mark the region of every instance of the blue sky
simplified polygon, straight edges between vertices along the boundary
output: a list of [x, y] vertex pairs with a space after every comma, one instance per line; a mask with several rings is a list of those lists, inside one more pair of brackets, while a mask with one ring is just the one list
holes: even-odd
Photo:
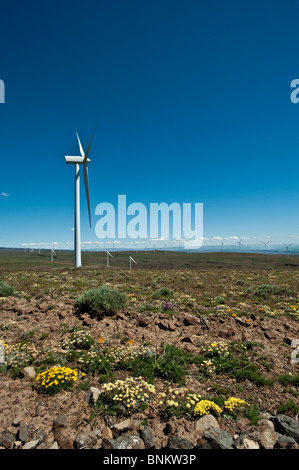
[[20, 246], [24, 243], [48, 243], [72, 244], [74, 220], [74, 169], [64, 161], [64, 155], [79, 155], [76, 130], [85, 150], [97, 119], [98, 124], [92, 145], [89, 164], [92, 230], [89, 226], [83, 182], [81, 178], [81, 241], [97, 241], [95, 207], [102, 202], [116, 203], [118, 194], [126, 194], [128, 203], [141, 202], [148, 206], [152, 202], [202, 202], [204, 209], [203, 233], [206, 243], [218, 243], [222, 238], [235, 242], [234, 236], [250, 242], [266, 239], [279, 242], [295, 242], [299, 234], [299, 181], [299, 105], [291, 102], [291, 81], [299, 77], [298, 43], [299, 5], [296, 0], [163, 0], [57, 1], [48, 2], [24, 1], [7, 2], [1, 6], [0, 51], [0, 78], [5, 82], [5, 103], [0, 105], [0, 246]]

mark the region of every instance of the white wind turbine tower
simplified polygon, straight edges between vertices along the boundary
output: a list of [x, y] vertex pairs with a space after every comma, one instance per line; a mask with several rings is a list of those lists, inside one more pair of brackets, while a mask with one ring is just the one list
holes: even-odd
[[239, 239], [241, 240], [235, 243], [239, 244], [239, 252], [242, 245], [243, 247], [242, 243], [242, 239]]
[[132, 268], [132, 260], [136, 265], [137, 263], [131, 256], [129, 257], [130, 263], [130, 271]]
[[107, 251], [106, 253], [107, 255], [107, 267], [109, 267], [109, 256], [113, 258], [113, 257], [110, 252]]
[[261, 241], [262, 245], [263, 243], [265, 247], [265, 253], [266, 255], [267, 248], [267, 244], [271, 242], [270, 241], [266, 242]]
[[87, 149], [86, 153], [84, 153], [78, 134], [77, 135], [79, 146], [81, 156], [65, 156], [66, 163], [75, 165], [75, 222], [74, 239], [75, 261], [75, 267], [81, 267], [81, 254], [80, 219], [80, 169], [79, 165], [82, 164], [84, 165], [83, 170], [83, 175], [86, 195], [88, 208], [89, 219], [90, 227], [91, 227], [90, 203], [89, 196], [89, 189], [88, 170], [87, 166], [90, 161], [88, 157], [91, 144], [95, 130], [94, 130], [92, 136]]
[[50, 248], [51, 252], [51, 261], [52, 263], [54, 258], [52, 257], [56, 256], [56, 254], [53, 248]]
[[292, 243], [289, 244], [287, 244], [289, 245], [285, 244], [287, 253], [287, 257], [289, 257], [289, 250], [288, 249], [290, 245], [291, 247]]

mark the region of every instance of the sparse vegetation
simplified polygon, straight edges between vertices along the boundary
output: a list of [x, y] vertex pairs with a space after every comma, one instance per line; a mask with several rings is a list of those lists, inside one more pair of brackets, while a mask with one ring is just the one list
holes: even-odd
[[14, 288], [10, 285], [5, 282], [0, 282], [0, 297], [5, 297], [12, 296], [14, 293]]
[[118, 290], [119, 289], [114, 289], [108, 286], [102, 286], [98, 288], [92, 289], [83, 294], [79, 295], [76, 299], [75, 306], [82, 312], [86, 312], [91, 313], [95, 315], [99, 315], [103, 313], [109, 314], [113, 314], [123, 308], [127, 301], [127, 296], [123, 293]]
[[[238, 427], [238, 418], [245, 416], [253, 427], [261, 418], [263, 412], [279, 412], [295, 417], [299, 409], [299, 376], [295, 365], [291, 363], [289, 343], [298, 330], [299, 305], [296, 293], [299, 279], [298, 271], [281, 265], [270, 270], [250, 265], [254, 258], [248, 257], [241, 270], [232, 257], [226, 266], [210, 263], [212, 255], [203, 256], [194, 266], [195, 255], [190, 254], [187, 267], [168, 267], [162, 270], [138, 267], [130, 273], [124, 269], [107, 270], [89, 267], [76, 270], [65, 267], [42, 272], [32, 270], [30, 274], [16, 270], [2, 276], [3, 281], [18, 287], [17, 295], [0, 300], [1, 317], [0, 332], [5, 344], [5, 363], [0, 364], [0, 372], [16, 380], [16, 390], [26, 382], [21, 379], [24, 367], [33, 366], [39, 378], [33, 387], [31, 380], [32, 393], [44, 394], [43, 400], [54, 399], [72, 400], [80, 416], [77, 392], [87, 392], [91, 386], [101, 390], [98, 402], [92, 407], [90, 420], [96, 425], [97, 420], [112, 414], [116, 417], [137, 415], [150, 424], [152, 416], [165, 422], [182, 418], [189, 420], [191, 424], [206, 413], [214, 413], [224, 429], [227, 424]], [[60, 372], [63, 368], [77, 372], [77, 380], [64, 381], [65, 375]], [[129, 379], [133, 389], [119, 384], [129, 384]], [[147, 261], [150, 265], [151, 254], [147, 253]], [[50, 377], [50, 370], [58, 372]], [[149, 394], [149, 385], [155, 392]], [[113, 387], [117, 382], [119, 390]], [[183, 260], [181, 253], [177, 259]]]

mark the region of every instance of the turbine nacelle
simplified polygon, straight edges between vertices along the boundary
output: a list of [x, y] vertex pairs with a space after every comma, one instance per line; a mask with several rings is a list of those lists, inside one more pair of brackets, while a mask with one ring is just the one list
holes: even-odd
[[86, 162], [84, 161], [84, 157], [80, 156], [65, 156], [65, 159], [66, 163], [73, 164], [83, 164], [88, 163], [91, 161], [88, 157]]

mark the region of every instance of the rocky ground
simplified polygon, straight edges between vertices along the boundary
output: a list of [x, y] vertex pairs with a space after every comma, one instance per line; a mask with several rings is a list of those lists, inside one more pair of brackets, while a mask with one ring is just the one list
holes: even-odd
[[[7, 370], [0, 374], [1, 411], [0, 416], [0, 448], [51, 449], [96, 448], [111, 449], [118, 448], [157, 449], [166, 448], [181, 449], [202, 448], [257, 449], [286, 448], [299, 449], [299, 424], [297, 412], [280, 412], [279, 407], [290, 400], [298, 406], [298, 386], [288, 387], [276, 380], [269, 386], [259, 386], [246, 379], [241, 384], [232, 376], [219, 374], [199, 379], [199, 366], [192, 363], [184, 384], [186, 388], [204, 396], [225, 393], [223, 389], [229, 389], [231, 394], [257, 406], [260, 411], [259, 421], [252, 425], [248, 417], [241, 416], [237, 419], [228, 419], [222, 416], [215, 417], [209, 414], [197, 419], [192, 419], [172, 417], [168, 419], [162, 418], [156, 410], [150, 407], [129, 416], [99, 415], [90, 420], [94, 404], [102, 390], [96, 374], [88, 376], [88, 388], [78, 387], [49, 396], [39, 393], [35, 386], [36, 365], [43, 351], [59, 351], [64, 328], [81, 327], [97, 342], [100, 337], [109, 339], [109, 348], [120, 346], [124, 337], [131, 338], [135, 345], [150, 344], [159, 347], [162, 342], [175, 345], [193, 354], [198, 354], [202, 344], [214, 342], [247, 342], [258, 343], [264, 354], [258, 364], [265, 378], [278, 378], [282, 374], [298, 374], [298, 365], [291, 362], [291, 342], [299, 337], [298, 318], [283, 314], [275, 316], [265, 315], [261, 312], [260, 305], [253, 305], [247, 316], [213, 313], [205, 314], [205, 308], [181, 309], [170, 314], [159, 311], [140, 311], [133, 302], [113, 315], [94, 318], [87, 314], [79, 314], [75, 307], [73, 298], [68, 295], [38, 294], [36, 289], [33, 296], [18, 295], [0, 299], [0, 327], [1, 339], [10, 345], [24, 340], [28, 341], [38, 354], [32, 364], [26, 365], [13, 377]], [[155, 383], [156, 389], [162, 389], [166, 382], [156, 377]], [[129, 376], [128, 371], [118, 370], [115, 379]], [[251, 361], [256, 361], [254, 354]]]

